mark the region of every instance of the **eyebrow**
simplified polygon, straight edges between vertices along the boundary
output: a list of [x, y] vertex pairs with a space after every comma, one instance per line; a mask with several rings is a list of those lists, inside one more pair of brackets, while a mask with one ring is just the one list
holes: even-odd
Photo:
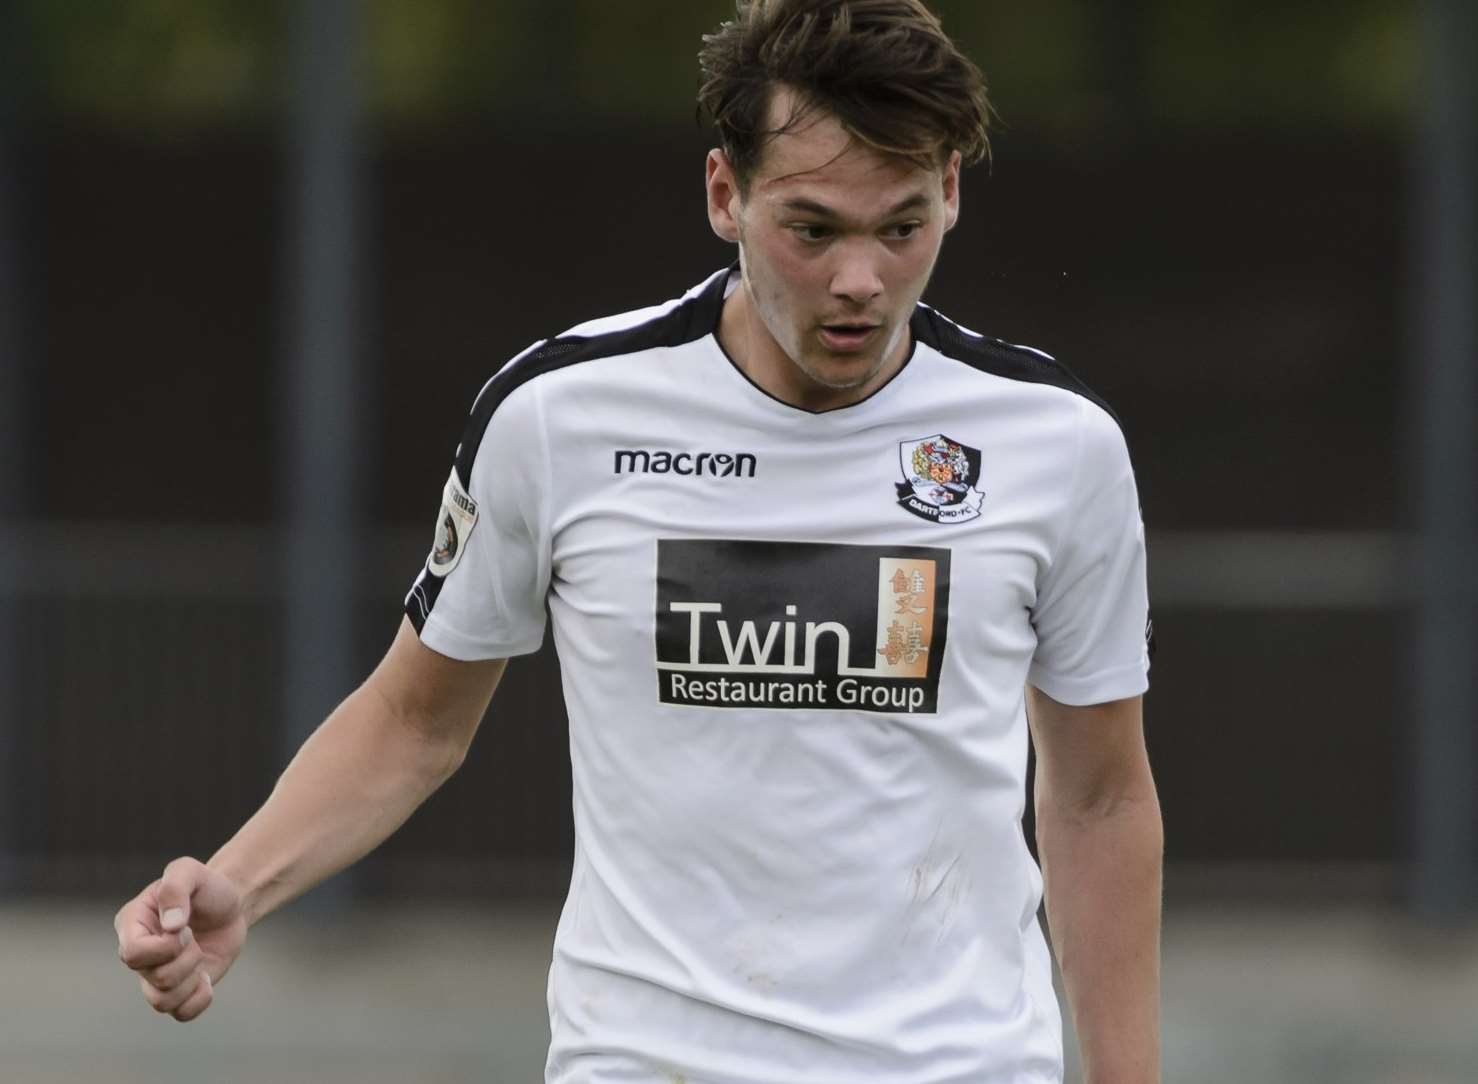
[[[839, 219], [843, 217], [836, 210], [816, 201], [799, 197], [784, 201], [782, 205], [785, 209], [832, 219]], [[927, 206], [929, 201], [925, 193], [915, 193], [896, 204], [885, 213], [884, 218], [890, 218], [907, 211]]]

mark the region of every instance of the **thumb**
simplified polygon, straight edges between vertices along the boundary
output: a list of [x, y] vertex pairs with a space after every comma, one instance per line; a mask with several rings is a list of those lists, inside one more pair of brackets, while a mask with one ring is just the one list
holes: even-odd
[[194, 858], [178, 858], [166, 867], [157, 891], [160, 924], [164, 931], [171, 932], [180, 930], [190, 923], [192, 899], [206, 873], [206, 867]]

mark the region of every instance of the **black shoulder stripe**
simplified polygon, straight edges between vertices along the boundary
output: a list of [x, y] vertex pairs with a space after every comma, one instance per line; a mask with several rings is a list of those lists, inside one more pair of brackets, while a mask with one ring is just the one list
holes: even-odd
[[480, 393], [466, 425], [456, 459], [456, 469], [462, 485], [469, 488], [471, 472], [482, 438], [493, 415], [510, 394], [534, 378], [582, 362], [664, 347], [676, 347], [702, 338], [716, 329], [722, 308], [728, 273], [717, 275], [705, 289], [652, 319], [632, 327], [593, 336], [565, 335], [546, 341], [492, 378]]
[[946, 356], [993, 375], [1025, 382], [1052, 385], [1075, 393], [1100, 407], [1123, 429], [1122, 423], [1111, 407], [1065, 366], [1044, 354], [997, 339], [968, 334], [952, 321], [924, 304], [916, 309], [911, 324], [916, 337]]

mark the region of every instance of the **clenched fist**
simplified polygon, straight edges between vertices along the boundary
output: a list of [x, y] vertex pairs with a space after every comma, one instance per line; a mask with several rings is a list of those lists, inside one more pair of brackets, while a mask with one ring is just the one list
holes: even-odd
[[114, 923], [119, 940], [119, 957], [127, 967], [138, 973], [143, 996], [156, 1011], [169, 1014], [179, 1021], [190, 1021], [201, 1015], [212, 1003], [214, 985], [226, 974], [245, 943], [247, 925], [239, 892], [229, 879], [192, 858], [178, 858], [167, 866], [162, 876], [117, 912]]

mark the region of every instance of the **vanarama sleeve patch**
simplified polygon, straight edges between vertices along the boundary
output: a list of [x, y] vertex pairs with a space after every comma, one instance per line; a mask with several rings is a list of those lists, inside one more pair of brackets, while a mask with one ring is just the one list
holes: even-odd
[[478, 506], [462, 486], [454, 468], [451, 472], [444, 489], [431, 555], [427, 567], [433, 576], [444, 577], [457, 567], [461, 560], [471, 534], [478, 520]]

